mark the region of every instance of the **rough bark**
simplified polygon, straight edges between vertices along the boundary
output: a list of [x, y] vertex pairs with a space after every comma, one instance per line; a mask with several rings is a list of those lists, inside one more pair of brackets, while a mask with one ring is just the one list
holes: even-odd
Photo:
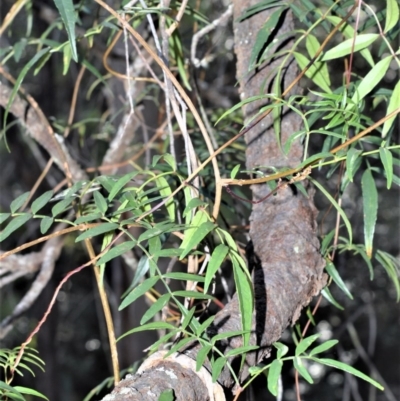
[[[254, 206], [251, 217], [250, 232], [253, 246], [249, 248], [249, 263], [253, 265], [253, 273], [255, 298], [255, 309], [251, 342], [260, 346], [262, 351], [247, 354], [245, 367], [240, 373], [240, 377], [243, 381], [248, 375], [248, 368], [256, 364], [268, 355], [271, 344], [279, 339], [284, 329], [298, 319], [301, 309], [311, 301], [312, 297], [318, 294], [325, 284], [326, 280], [323, 270], [324, 262], [319, 252], [319, 244], [316, 234], [316, 209], [313, 203], [313, 189], [308, 186], [308, 198], [297, 192], [292, 188], [287, 187], [265, 201]], [[248, 64], [257, 33], [274, 10], [268, 10], [253, 16], [242, 22], [238, 22], [238, 17], [249, 7], [259, 2], [256, 0], [234, 0], [234, 22], [235, 50], [237, 58], [237, 75], [242, 99], [271, 91], [271, 83], [276, 74], [276, 67], [282, 63], [282, 58], [275, 59], [262, 66], [255, 72], [248, 73]], [[278, 145], [272, 125], [272, 117], [268, 116], [246, 134], [247, 150], [247, 168], [251, 169], [258, 166], [271, 166], [278, 168], [298, 165], [305, 151], [299, 141], [293, 144], [288, 155], [284, 155]], [[237, 296], [221, 311], [217, 314], [212, 331], [218, 333], [242, 329]], [[296, 114], [284, 109], [282, 118], [281, 133], [282, 144], [295, 131], [299, 130], [302, 121]], [[284, 70], [282, 86], [287, 87], [291, 83], [298, 73], [295, 63], [291, 60]], [[276, 35], [293, 30], [292, 16], [289, 11], [284, 17], [276, 29]], [[233, 388], [234, 381], [227, 366], [219, 377], [219, 383], [226, 388]], [[250, 103], [243, 109], [246, 119], [251, 118], [267, 101]], [[239, 336], [219, 345], [225, 351], [242, 346], [242, 340]], [[257, 200], [266, 195], [269, 190], [266, 184], [253, 186], [253, 198]], [[140, 398], [133, 394], [124, 398], [112, 398], [116, 400], [151, 400], [158, 399], [148, 395]], [[184, 353], [195, 360], [199, 347], [194, 346]], [[151, 373], [147, 377], [141, 376], [135, 378], [135, 386], [143, 380], [154, 381]], [[193, 399], [182, 394], [175, 388], [176, 400]], [[280, 49], [292, 47], [290, 40], [280, 45]], [[123, 381], [112, 394], [116, 395], [124, 385]], [[158, 370], [164, 366], [164, 362], [160, 360]], [[235, 361], [230, 362], [235, 366]]]

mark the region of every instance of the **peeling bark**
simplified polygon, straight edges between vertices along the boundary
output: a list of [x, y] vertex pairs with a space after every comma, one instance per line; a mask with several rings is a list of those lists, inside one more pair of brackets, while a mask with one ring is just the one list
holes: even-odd
[[[248, 250], [249, 263], [253, 269], [255, 305], [251, 343], [261, 346], [260, 351], [247, 354], [244, 368], [240, 373], [240, 379], [244, 380], [248, 375], [248, 368], [268, 356], [271, 344], [279, 339], [287, 326], [293, 324], [299, 317], [301, 309], [309, 303], [313, 296], [317, 295], [326, 284], [326, 277], [323, 272], [324, 261], [319, 252], [319, 243], [316, 232], [317, 226], [316, 221], [317, 211], [313, 203], [314, 189], [307, 183], [308, 198], [290, 187], [280, 190], [276, 195], [261, 203], [254, 205], [251, 217], [250, 232], [252, 243]], [[276, 67], [282, 63], [282, 59], [274, 59], [262, 66], [256, 72], [248, 73], [248, 64], [258, 31], [274, 10], [268, 10], [257, 14], [242, 22], [237, 21], [245, 9], [259, 2], [256, 0], [234, 0], [234, 20], [235, 50], [237, 58], [237, 75], [242, 100], [259, 94], [271, 92], [271, 84], [276, 74]], [[268, 116], [246, 134], [247, 150], [247, 168], [251, 169], [258, 166], [293, 167], [299, 164], [305, 150], [299, 141], [293, 143], [288, 155], [284, 155], [280, 149], [272, 125], [272, 116]], [[231, 302], [217, 314], [211, 334], [241, 329], [238, 299], [235, 295]], [[285, 142], [291, 133], [300, 129], [302, 119], [296, 114], [284, 109], [281, 127], [281, 143]], [[298, 73], [296, 63], [292, 60], [285, 65], [282, 86], [287, 87], [294, 79]], [[293, 30], [293, 16], [288, 11], [274, 33], [281, 34]], [[232, 349], [242, 346], [242, 337], [236, 337], [220, 343], [220, 347], [225, 353]], [[234, 382], [231, 373], [226, 366], [217, 381], [226, 388], [233, 388]], [[249, 103], [244, 109], [245, 118], [249, 120], [267, 101]], [[254, 201], [263, 197], [269, 192], [268, 186], [264, 184], [252, 187]], [[186, 355], [195, 359], [199, 349], [198, 345], [184, 351]], [[154, 377], [150, 371], [146, 377], [140, 376], [135, 378], [135, 385], [143, 380], [154, 381]], [[158, 398], [146, 397], [140, 398], [133, 394], [124, 400], [153, 400]], [[176, 387], [175, 394], [177, 400], [197, 399], [181, 395]], [[280, 50], [292, 47], [292, 40], [287, 40], [284, 45], [280, 45]], [[124, 385], [123, 381], [114, 391], [119, 391]], [[166, 362], [160, 361], [158, 366], [159, 370]], [[238, 364], [231, 360], [232, 367]]]

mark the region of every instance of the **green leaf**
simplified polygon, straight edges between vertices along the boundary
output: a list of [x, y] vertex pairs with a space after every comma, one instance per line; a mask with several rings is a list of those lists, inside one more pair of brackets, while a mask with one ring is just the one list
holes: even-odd
[[330, 366], [340, 370], [344, 371], [362, 379], [366, 381], [379, 389], [383, 391], [384, 390], [383, 386], [374, 380], [353, 367], [346, 364], [332, 359], [326, 358], [312, 358], [317, 362], [318, 362], [327, 366]]
[[115, 223], [103, 223], [95, 227], [89, 229], [81, 234], [76, 238], [75, 242], [78, 242], [88, 238], [92, 237], [109, 232], [115, 230], [119, 227], [119, 225]]
[[368, 73], [361, 81], [356, 90], [351, 100], [346, 107], [346, 110], [350, 109], [356, 106], [361, 100], [365, 98], [367, 94], [371, 92], [382, 79], [385, 75], [390, 65], [393, 56], [390, 55], [377, 63]]
[[15, 199], [11, 202], [10, 207], [11, 213], [16, 213], [22, 206], [28, 198], [30, 194], [30, 192], [29, 191], [22, 194]]
[[202, 206], [206, 206], [207, 204], [207, 202], [205, 202], [198, 198], [192, 198], [188, 203], [183, 212], [183, 217], [185, 217], [189, 212], [195, 208]]
[[210, 285], [216, 273], [221, 266], [222, 263], [229, 252], [229, 248], [223, 244], [219, 244], [214, 250], [212, 254], [209, 262], [207, 268], [204, 287], [204, 292], [207, 292]]
[[204, 345], [197, 354], [196, 357], [196, 371], [199, 371], [203, 365], [212, 347], [211, 345]]
[[[163, 198], [165, 198], [169, 197], [172, 193], [171, 189], [167, 181], [163, 176], [159, 176], [156, 180], [156, 183], [159, 190], [160, 194]], [[175, 220], [175, 201], [173, 197], [171, 197], [165, 204], [168, 214], [170, 220], [173, 221]]]
[[65, 199], [64, 199], [57, 203], [52, 207], [52, 216], [55, 217], [63, 212], [69, 207], [70, 207], [74, 199], [73, 197], [69, 197]]
[[[388, 115], [398, 108], [400, 108], [400, 80], [396, 85], [394, 89], [390, 98], [387, 110], [386, 115]], [[382, 129], [382, 138], [385, 138], [390, 129], [393, 124], [394, 120], [395, 122], [396, 115], [394, 115], [394, 116], [385, 121], [385, 122]]]
[[62, 19], [67, 31], [74, 61], [77, 62], [78, 58], [76, 45], [75, 30], [76, 16], [74, 8], [73, 1], [71, 0], [53, 0], [60, 13]]
[[310, 351], [309, 356], [312, 356], [323, 352], [331, 348], [337, 344], [338, 342], [338, 340], [329, 340], [319, 345]]
[[35, 214], [40, 210], [50, 201], [53, 196], [54, 192], [51, 190], [44, 193], [32, 203], [31, 208], [32, 213]]
[[341, 277], [334, 264], [330, 261], [328, 261], [325, 267], [325, 268], [330, 276], [331, 276], [333, 280], [338, 286], [349, 298], [353, 300], [353, 296], [352, 295], [343, 281]]
[[160, 277], [156, 276], [155, 277], [151, 277], [146, 280], [138, 286], [131, 291], [125, 298], [121, 304], [118, 309], [120, 311], [132, 303], [138, 298], [143, 295], [152, 288], [154, 287], [154, 286], [158, 281]]
[[[320, 79], [324, 81], [324, 85], [330, 89], [326, 92], [331, 94], [331, 83], [328, 68], [326, 63], [315, 62], [313, 63], [316, 67], [319, 75], [320, 75]], [[306, 38], [306, 48], [311, 59], [315, 56], [321, 45], [318, 40], [314, 35], [308, 34]]]
[[389, 277], [392, 281], [395, 287], [397, 296], [397, 301], [400, 301], [400, 278], [399, 280], [400, 263], [398, 259], [387, 253], [382, 251], [378, 250], [375, 256], [376, 259], [384, 268]]
[[237, 164], [232, 170], [230, 174], [230, 178], [233, 179], [235, 178], [240, 168], [240, 164]]
[[16, 390], [23, 394], [33, 395], [34, 396], [48, 400], [48, 398], [41, 393], [33, 389], [28, 388], [26, 387], [18, 386], [14, 386], [14, 390]]
[[300, 53], [294, 51], [294, 56], [298, 65], [301, 70], [304, 70], [308, 65], [309, 67], [305, 74], [307, 77], [313, 81], [315, 85], [319, 86], [322, 90], [328, 93], [332, 93], [329, 80], [326, 79], [326, 74], [324, 71], [324, 66], [326, 67], [325, 63], [317, 62], [312, 63], [314, 64], [309, 65], [310, 61], [307, 57]]
[[164, 390], [160, 395], [158, 399], [158, 401], [173, 401], [176, 399], [174, 394], [174, 390], [172, 389], [166, 389], [168, 390]]
[[253, 69], [262, 55], [261, 53], [265, 45], [268, 41], [271, 34], [275, 31], [280, 17], [283, 12], [287, 7], [281, 7], [268, 16], [267, 17], [266, 21], [262, 27], [258, 32], [255, 42], [252, 48], [250, 59], [248, 64], [249, 66], [249, 70]]
[[298, 356], [305, 352], [309, 347], [320, 335], [321, 334], [315, 334], [301, 340], [297, 346], [296, 347], [295, 351], [295, 355]]
[[311, 177], [307, 177], [327, 198], [332, 204], [338, 212], [342, 218], [347, 229], [349, 237], [349, 241], [351, 245], [352, 242], [352, 228], [350, 223], [346, 215], [343, 210], [336, 201], [322, 185]]
[[147, 255], [143, 255], [140, 259], [131, 285], [131, 289], [135, 288], [148, 271], [150, 267], [150, 261]]
[[150, 330], [174, 330], [175, 328], [174, 326], [168, 323], [164, 322], [152, 322], [140, 326], [128, 331], [119, 337], [117, 340], [118, 341], [127, 336], [131, 334], [143, 331]]
[[102, 217], [101, 213], [95, 212], [97, 213], [89, 213], [89, 214], [78, 217], [75, 221], [75, 224], [80, 224], [100, 219]]
[[321, 291], [321, 293], [324, 297], [326, 299], [332, 304], [338, 308], [338, 309], [343, 310], [345, 309], [335, 300], [327, 286]]
[[149, 229], [145, 231], [139, 236], [138, 241], [139, 243], [152, 238], [155, 237], [159, 236], [164, 233], [174, 231], [178, 228], [177, 227], [175, 223], [167, 222], [162, 222]]
[[[371, 33], [367, 34], [360, 34], [356, 36], [355, 40], [352, 38], [348, 39], [331, 49], [326, 52], [322, 58], [322, 61], [332, 60], [338, 58], [345, 56], [349, 54], [353, 51], [356, 52], [361, 50], [371, 45], [375, 40], [379, 38], [380, 34], [374, 34]], [[354, 42], [354, 48], [352, 47]]]
[[4, 123], [3, 125], [3, 129], [5, 129], [6, 125], [7, 118], [10, 107], [13, 102], [18, 91], [24, 78], [29, 70], [44, 54], [49, 52], [50, 48], [48, 47], [43, 49], [37, 53], [35, 55], [29, 62], [25, 64], [16, 81], [9, 99], [7, 103], [7, 104], [3, 119]]
[[[363, 152], [354, 148], [350, 148], [347, 153], [346, 158], [346, 170], [348, 177], [351, 182], [353, 182], [353, 178], [356, 171], [355, 170], [355, 163], [361, 154]], [[357, 168], [360, 165], [358, 164]]]
[[54, 220], [52, 217], [46, 216], [41, 220], [40, 225], [40, 231], [43, 235], [48, 231], [52, 224], [53, 224]]
[[[186, 329], [186, 328], [191, 322], [196, 309], [197, 308], [193, 307], [188, 312], [186, 308], [181, 308], [183, 309], [182, 311], [184, 318], [181, 324], [181, 329], [182, 331]], [[195, 318], [194, 320], [196, 320]]]
[[167, 293], [158, 298], [157, 301], [152, 304], [147, 310], [143, 316], [140, 322], [141, 325], [146, 323], [147, 321], [151, 319], [161, 310], [162, 310], [169, 301], [171, 296], [169, 293]]
[[0, 213], [0, 224], [1, 224], [9, 218], [11, 214], [9, 213]]
[[371, 170], [367, 169], [363, 174], [361, 183], [362, 187], [363, 201], [364, 227], [364, 233], [366, 253], [369, 258], [373, 257], [372, 256], [373, 240], [377, 216], [378, 204], [378, 195], [374, 179]]
[[386, 7], [386, 18], [384, 32], [385, 34], [399, 23], [399, 9], [398, 0], [387, 0]]
[[108, 200], [112, 201], [115, 197], [124, 187], [132, 178], [138, 174], [138, 171], [133, 171], [118, 179], [117, 181], [112, 183], [112, 187], [109, 193]]
[[220, 357], [216, 359], [216, 360], [212, 365], [212, 381], [215, 382], [216, 382], [221, 372], [225, 365], [226, 365], [227, 361], [225, 357]]
[[101, 265], [106, 263], [115, 258], [120, 256], [128, 251], [134, 247], [137, 243], [136, 241], [128, 241], [121, 243], [112, 248], [99, 259], [96, 263], [96, 265]]
[[186, 237], [186, 233], [188, 230], [185, 231], [185, 240], [181, 243], [180, 249], [183, 249], [181, 254], [180, 259], [181, 260], [196, 246], [217, 226], [210, 221], [206, 221], [196, 228], [194, 232], [192, 232], [188, 241], [184, 244]]
[[281, 373], [283, 363], [280, 359], [275, 359], [271, 364], [271, 365], [268, 370], [268, 375], [267, 379], [268, 389], [272, 395], [277, 396], [278, 392], [278, 388], [279, 380]]
[[215, 318], [215, 315], [210, 317], [199, 326], [196, 331], [196, 336], [200, 337], [203, 332], [212, 324]]
[[204, 282], [205, 278], [196, 274], [187, 273], [183, 272], [168, 272], [163, 275], [164, 278], [179, 280], [188, 281]]
[[107, 202], [103, 195], [98, 191], [95, 191], [93, 195], [96, 206], [98, 208], [102, 215], [104, 215], [106, 212], [108, 208]]
[[313, 384], [313, 380], [309, 373], [305, 367], [302, 363], [302, 361], [300, 357], [296, 357], [293, 359], [293, 363], [295, 368], [299, 373], [308, 383]]
[[0, 242], [4, 241], [10, 235], [23, 225], [33, 217], [30, 213], [25, 213], [23, 214], [18, 216], [12, 219], [0, 234]]
[[289, 349], [287, 346], [279, 342], [277, 342], [273, 343], [273, 345], [277, 350], [277, 358], [280, 359], [288, 353]]
[[163, 159], [169, 164], [173, 171], [176, 171], [176, 162], [174, 158], [171, 154], [167, 153], [166, 152], [163, 156]]
[[249, 344], [250, 338], [250, 333], [252, 321], [252, 316], [254, 304], [254, 297], [252, 285], [248, 275], [243, 270], [238, 261], [236, 257], [232, 257], [234, 276], [235, 284], [238, 297], [241, 317], [242, 328], [245, 333], [243, 335], [243, 345], [245, 346]]
[[244, 346], [232, 349], [225, 354], [226, 357], [229, 357], [238, 355], [246, 353], [259, 349], [259, 346], [255, 346], [249, 345], [248, 346]]
[[173, 292], [173, 295], [176, 296], [184, 297], [194, 299], [214, 299], [214, 297], [210, 295], [202, 293], [195, 291], [178, 290]]

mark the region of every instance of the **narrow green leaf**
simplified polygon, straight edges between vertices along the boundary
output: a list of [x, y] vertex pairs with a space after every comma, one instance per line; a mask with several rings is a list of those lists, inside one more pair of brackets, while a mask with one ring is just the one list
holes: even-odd
[[135, 288], [126, 296], [121, 304], [118, 309], [120, 311], [132, 303], [138, 298], [143, 295], [152, 288], [153, 288], [156, 283], [158, 282], [159, 278], [158, 276], [154, 277], [151, 277], [146, 280], [138, 286]]
[[162, 222], [149, 229], [145, 231], [139, 236], [138, 241], [139, 243], [152, 238], [155, 237], [159, 236], [164, 233], [174, 231], [178, 228], [177, 227], [175, 223], [167, 222], [168, 223]]
[[198, 198], [195, 198], [191, 199], [185, 208], [183, 212], [183, 217], [185, 217], [189, 212], [195, 208], [202, 206], [206, 206], [207, 204], [207, 202], [205, 202]]
[[337, 344], [338, 342], [338, 340], [329, 340], [319, 345], [310, 351], [309, 355], [312, 356], [323, 352], [331, 348]]
[[[159, 176], [156, 180], [156, 183], [159, 190], [160, 194], [163, 198], [166, 198], [170, 196], [172, 192], [171, 188], [168, 183], [167, 181], [163, 176]], [[175, 220], [175, 201], [173, 197], [171, 197], [165, 204], [168, 214], [170, 220], [173, 221]]]
[[150, 352], [154, 352], [158, 351], [160, 346], [167, 343], [170, 339], [172, 337], [177, 335], [178, 333], [178, 329], [176, 329], [176, 330], [168, 332], [167, 334], [163, 336], [158, 340], [150, 346], [149, 350]]
[[174, 158], [171, 154], [167, 153], [166, 152], [163, 156], [163, 158], [171, 167], [173, 171], [176, 171], [177, 168], [175, 159]]
[[115, 223], [103, 223], [95, 227], [89, 229], [81, 234], [76, 238], [75, 242], [78, 242], [88, 238], [92, 237], [109, 232], [115, 230], [119, 227], [119, 225]]
[[29, 191], [22, 194], [15, 199], [11, 202], [10, 207], [11, 213], [16, 213], [22, 206], [28, 198], [30, 194], [30, 192]]
[[158, 312], [164, 308], [167, 303], [168, 303], [171, 296], [169, 293], [167, 293], [158, 298], [157, 301], [152, 304], [147, 310], [143, 316], [140, 322], [141, 325], [145, 324], [148, 320], [152, 319]]
[[371, 92], [383, 78], [389, 68], [393, 56], [388, 56], [376, 64], [361, 81], [356, 90], [351, 100], [346, 107], [346, 110], [353, 108], [356, 105], [363, 99], [365, 98], [367, 94]]
[[181, 254], [180, 259], [181, 260], [196, 246], [216, 227], [216, 225], [210, 221], [207, 221], [203, 223], [192, 233], [191, 234], [190, 238], [187, 242], [185, 247], [183, 247], [183, 241], [181, 247], [179, 248], [183, 249]]
[[332, 92], [327, 80], [326, 81], [326, 76], [323, 72], [325, 64], [320, 62], [315, 62], [309, 66], [310, 61], [307, 57], [300, 53], [294, 51], [294, 56], [298, 65], [301, 70], [304, 70], [308, 65], [309, 67], [305, 74], [311, 80], [319, 87], [324, 91], [328, 93]]
[[112, 183], [112, 187], [109, 193], [108, 200], [112, 201], [115, 197], [124, 187], [132, 178], [138, 174], [138, 171], [133, 171], [118, 179], [117, 181]]
[[64, 24], [67, 31], [74, 61], [77, 62], [78, 58], [76, 45], [75, 30], [76, 16], [74, 8], [73, 1], [71, 0], [54, 0], [54, 2], [59, 11]]
[[392, 281], [395, 287], [397, 296], [397, 301], [400, 301], [400, 280], [399, 276], [400, 268], [400, 263], [398, 259], [387, 253], [382, 251], [378, 250], [375, 256], [376, 259], [384, 268], [389, 277]]
[[97, 213], [92, 213], [78, 217], [75, 221], [75, 224], [80, 224], [100, 219], [102, 217], [101, 213], [99, 213], [95, 212]]
[[52, 207], [52, 216], [55, 217], [60, 214], [64, 212], [67, 208], [69, 208], [74, 200], [74, 198], [73, 197], [69, 197], [65, 199], [64, 199], [57, 203]]
[[296, 357], [293, 359], [293, 363], [295, 368], [300, 374], [308, 383], [313, 384], [313, 380], [306, 368], [302, 363], [302, 361], [300, 357]]
[[174, 390], [172, 389], [166, 389], [168, 390], [164, 390], [160, 395], [158, 399], [158, 401], [173, 401], [176, 399], [174, 394]]
[[363, 152], [354, 148], [350, 148], [347, 153], [346, 158], [346, 172], [350, 181], [353, 182], [353, 178], [356, 171], [355, 167], [355, 163], [361, 154]]
[[41, 220], [40, 225], [40, 231], [43, 235], [48, 231], [52, 224], [53, 224], [54, 220], [52, 217], [46, 216]]
[[16, 390], [21, 393], [24, 394], [32, 395], [43, 399], [48, 400], [48, 399], [46, 396], [39, 392], [33, 389], [25, 387], [19, 386], [14, 386], [14, 390]]
[[201, 293], [194, 291], [179, 290], [173, 292], [173, 295], [176, 296], [184, 297], [194, 299], [213, 299], [213, 296], [207, 294]]
[[102, 215], [104, 215], [106, 212], [108, 208], [107, 202], [103, 195], [98, 191], [95, 191], [93, 195], [96, 206], [98, 208]]
[[51, 190], [44, 193], [32, 203], [31, 208], [32, 213], [35, 214], [45, 206], [50, 201], [53, 196], [54, 192]]
[[99, 259], [96, 263], [96, 265], [101, 265], [106, 263], [115, 258], [120, 256], [128, 251], [134, 247], [137, 243], [136, 241], [128, 241], [121, 243], [112, 248]]
[[335, 300], [327, 286], [321, 292], [321, 293], [324, 297], [326, 299], [332, 304], [340, 310], [344, 310], [344, 308]]
[[209, 262], [207, 268], [204, 287], [204, 292], [207, 292], [210, 285], [216, 273], [221, 266], [222, 263], [229, 252], [229, 248], [223, 244], [219, 244], [214, 250], [212, 254]]
[[343, 292], [351, 299], [353, 299], [353, 297], [341, 277], [334, 264], [330, 261], [328, 261], [325, 267], [325, 268], [334, 281]]
[[140, 259], [131, 285], [130, 290], [136, 287], [148, 271], [150, 267], [150, 261], [147, 255], [143, 255]]
[[140, 326], [128, 331], [119, 337], [117, 340], [118, 341], [127, 336], [131, 334], [143, 331], [150, 330], [174, 330], [175, 328], [174, 326], [168, 323], [164, 322], [152, 322]]
[[350, 245], [352, 242], [352, 228], [350, 223], [346, 215], [343, 210], [336, 201], [322, 185], [311, 177], [307, 177], [327, 198], [332, 204], [338, 212], [342, 218], [346, 227], [348, 232], [349, 239]]
[[230, 178], [233, 179], [235, 178], [240, 168], [240, 164], [237, 164], [232, 170], [230, 174]]
[[210, 317], [200, 325], [196, 331], [196, 334], [199, 338], [203, 332], [212, 324], [215, 318], [215, 315]]
[[384, 390], [383, 386], [368, 376], [364, 374], [358, 370], [342, 362], [327, 358], [321, 358], [316, 359], [312, 358], [317, 362], [318, 362], [327, 366], [330, 366], [340, 370], [344, 371], [362, 379], [366, 381], [379, 389], [383, 391]]
[[231, 350], [226, 353], [225, 356], [228, 357], [234, 356], [246, 353], [259, 349], [259, 346], [255, 346], [249, 345], [247, 346], [239, 347]]
[[225, 357], [220, 357], [216, 359], [216, 360], [212, 365], [212, 381], [215, 382], [216, 382], [221, 372], [225, 365], [226, 365], [227, 361]]
[[204, 282], [205, 278], [196, 274], [187, 273], [183, 272], [168, 272], [163, 275], [164, 278], [179, 280], [188, 281]]
[[378, 206], [378, 195], [374, 179], [371, 171], [372, 170], [368, 169], [363, 173], [361, 185], [362, 183], [363, 204], [364, 226], [364, 233], [366, 253], [369, 258], [372, 258], [373, 239], [375, 228], [377, 216]]
[[384, 32], [385, 34], [399, 23], [399, 9], [398, 0], [387, 0], [386, 7], [386, 18]]
[[9, 218], [11, 214], [9, 213], [0, 213], [0, 224], [1, 224]]
[[258, 32], [255, 42], [253, 46], [249, 62], [249, 70], [253, 69], [259, 60], [262, 54], [261, 53], [265, 45], [268, 41], [271, 35], [275, 30], [277, 26], [280, 17], [283, 12], [287, 7], [281, 7], [268, 16], [266, 21], [262, 27]]
[[6, 109], [4, 114], [3, 121], [4, 121], [3, 128], [5, 130], [7, 118], [11, 104], [12, 104], [19, 89], [21, 85], [23, 80], [30, 69], [44, 54], [49, 52], [50, 48], [48, 47], [43, 49], [37, 53], [35, 55], [29, 62], [24, 65], [24, 67], [17, 78], [15, 83], [10, 97], [7, 103]]
[[212, 347], [211, 345], [204, 345], [197, 354], [196, 357], [196, 371], [199, 371], [203, 365]]
[[181, 329], [184, 330], [185, 330], [187, 326], [188, 326], [191, 321], [196, 310], [195, 306], [194, 308], [193, 306], [189, 311], [185, 310], [184, 317], [184, 318], [181, 325]]
[[278, 385], [283, 363], [280, 359], [275, 359], [271, 364], [271, 365], [268, 370], [268, 374], [267, 381], [268, 389], [272, 395], [277, 396], [278, 392]]
[[7, 238], [14, 232], [32, 218], [32, 216], [29, 212], [24, 214], [20, 215], [12, 219], [0, 234], [0, 242], [4, 241]]
[[277, 350], [277, 358], [280, 359], [288, 353], [289, 349], [287, 346], [279, 342], [277, 342], [273, 343], [273, 345]]
[[[388, 115], [393, 112], [397, 109], [400, 108], [400, 80], [395, 86], [395, 87], [390, 98], [387, 110], [386, 115]], [[385, 138], [391, 127], [396, 118], [396, 114], [394, 116], [385, 121], [385, 122], [382, 129], [382, 138]]]
[[295, 351], [295, 355], [298, 356], [305, 352], [314, 341], [320, 336], [319, 334], [315, 334], [301, 340], [299, 343], [296, 347]]
[[[356, 36], [355, 40], [352, 38], [348, 39], [331, 49], [326, 52], [321, 60], [324, 61], [331, 60], [345, 56], [349, 54], [353, 51], [356, 52], [361, 50], [371, 45], [375, 40], [379, 38], [380, 34], [374, 34], [371, 33], [367, 34], [360, 34]], [[353, 47], [353, 42], [354, 44], [354, 50]]]
[[245, 346], [249, 344], [250, 338], [250, 333], [252, 321], [252, 316], [254, 304], [254, 296], [253, 291], [252, 284], [247, 274], [245, 274], [243, 270], [240, 266], [236, 258], [232, 257], [234, 276], [235, 284], [238, 297], [241, 316], [242, 329], [245, 333], [243, 335], [243, 345]]

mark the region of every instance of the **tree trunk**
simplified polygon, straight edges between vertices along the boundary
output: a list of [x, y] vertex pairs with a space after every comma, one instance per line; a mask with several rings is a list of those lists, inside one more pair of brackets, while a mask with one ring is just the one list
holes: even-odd
[[[249, 247], [249, 263], [253, 269], [255, 305], [251, 343], [259, 345], [261, 350], [247, 354], [245, 366], [239, 374], [242, 381], [248, 376], [248, 369], [269, 355], [271, 344], [279, 339], [284, 329], [298, 319], [302, 308], [325, 286], [326, 278], [323, 272], [324, 262], [319, 252], [319, 242], [316, 235], [316, 219], [317, 211], [313, 203], [313, 189], [306, 183], [308, 198], [290, 186], [283, 188], [263, 202], [254, 205], [251, 216], [250, 233], [253, 245]], [[173, 388], [176, 400], [212, 400], [222, 399], [220, 395], [212, 394], [211, 386], [204, 380], [198, 380], [189, 363], [180, 364], [179, 360], [195, 359], [200, 346], [194, 346], [184, 352], [185, 356], [174, 359], [164, 360], [158, 356], [138, 374], [124, 379], [105, 400], [157, 400], [162, 390]], [[241, 100], [257, 95], [271, 93], [278, 66], [282, 63], [282, 56], [267, 62], [255, 71], [249, 72], [249, 62], [258, 32], [275, 9], [263, 11], [241, 22], [237, 20], [247, 8], [260, 2], [257, 0], [234, 0], [234, 22], [235, 50], [237, 58], [237, 76], [240, 86]], [[294, 167], [301, 162], [304, 150], [300, 141], [294, 142], [287, 156], [281, 150], [274, 131], [271, 113], [246, 134], [247, 150], [247, 170], [260, 166], [270, 166], [275, 168]], [[217, 314], [211, 334], [241, 329], [238, 299], [235, 295], [231, 302]], [[281, 124], [281, 143], [283, 144], [292, 133], [300, 129], [301, 119], [297, 114], [283, 109]], [[280, 20], [269, 40], [293, 30], [292, 14], [289, 10]], [[292, 58], [285, 65], [281, 75], [281, 87], [286, 88], [294, 79], [298, 72], [295, 62]], [[271, 101], [267, 99], [249, 104], [242, 109], [247, 120]], [[230, 370], [225, 366], [217, 382], [226, 389], [232, 389], [234, 382]], [[242, 345], [242, 338], [238, 336], [218, 345], [226, 352]], [[267, 184], [252, 186], [253, 200], [258, 200], [269, 193]], [[292, 40], [287, 40], [282, 44], [278, 44], [280, 50], [291, 49]], [[231, 366], [237, 366], [236, 361], [231, 360]], [[273, 47], [271, 54], [279, 50]]]

